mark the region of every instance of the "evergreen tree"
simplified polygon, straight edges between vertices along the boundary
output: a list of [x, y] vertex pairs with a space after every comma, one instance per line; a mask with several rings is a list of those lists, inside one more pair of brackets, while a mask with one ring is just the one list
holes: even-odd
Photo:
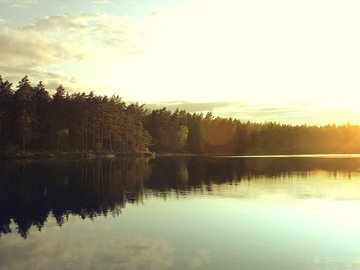
[[17, 140], [21, 146], [22, 150], [26, 149], [27, 144], [31, 144], [30, 143], [34, 134], [32, 128], [34, 120], [34, 105], [32, 101], [33, 95], [34, 93], [31, 87], [30, 82], [27, 75], [20, 80], [14, 96], [15, 110], [15, 136]]
[[48, 143], [48, 134], [50, 126], [50, 120], [49, 116], [50, 110], [50, 101], [51, 99], [48, 92], [45, 87], [41, 80], [34, 89], [33, 102], [36, 108], [34, 112], [33, 123], [33, 128], [35, 144], [37, 145], [37, 147], [45, 148]]
[[11, 83], [7, 81], [3, 81], [1, 74], [0, 76], [0, 146], [3, 145], [9, 144], [11, 141], [13, 130], [13, 106], [14, 108], [13, 99], [12, 85]]

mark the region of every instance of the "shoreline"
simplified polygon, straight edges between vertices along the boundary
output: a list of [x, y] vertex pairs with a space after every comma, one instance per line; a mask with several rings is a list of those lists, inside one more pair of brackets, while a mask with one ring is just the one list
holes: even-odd
[[90, 159], [109, 158], [107, 159], [122, 157], [154, 157], [156, 153], [152, 152], [125, 153], [119, 152], [102, 152], [84, 151], [70, 152], [66, 152], [60, 151], [62, 152], [42, 151], [26, 151], [22, 152], [10, 153], [0, 153], [0, 159], [4, 160], [25, 159], [41, 160], [64, 159]]
[[24, 160], [28, 159], [37, 160], [49, 160], [58, 159], [62, 160], [83, 159], [100, 159], [125, 158], [130, 157], [136, 158], [141, 157], [145, 158], [149, 157], [151, 158], [160, 157], [198, 157], [205, 156], [219, 158], [360, 158], [360, 153], [335, 153], [291, 154], [247, 154], [225, 153], [183, 153], [153, 152], [135, 152], [131, 153], [115, 152], [105, 152], [83, 151], [72, 152], [54, 151], [56, 152], [48, 151], [23, 151], [25, 152], [20, 151], [15, 153], [0, 153], [0, 160]]

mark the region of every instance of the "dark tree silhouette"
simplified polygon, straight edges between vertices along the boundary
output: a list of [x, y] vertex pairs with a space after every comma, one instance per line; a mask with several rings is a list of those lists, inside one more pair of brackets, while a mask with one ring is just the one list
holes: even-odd
[[5, 81], [0, 75], [0, 153], [15, 152], [19, 150], [42, 151], [86, 151], [128, 153], [136, 153], [149, 151], [179, 153], [210, 153], [233, 154], [299, 154], [360, 153], [360, 127], [352, 124], [318, 126], [281, 124], [272, 122], [262, 123], [243, 122], [238, 119], [216, 117], [210, 112], [205, 115], [201, 114], [191, 114], [178, 109], [173, 112], [165, 108], [148, 111], [144, 106], [136, 103], [127, 105], [119, 96], [98, 96], [93, 92], [68, 94], [61, 84], [51, 97], [41, 81], [33, 88], [27, 76], [21, 79], [15, 91], [13, 91], [11, 82]]

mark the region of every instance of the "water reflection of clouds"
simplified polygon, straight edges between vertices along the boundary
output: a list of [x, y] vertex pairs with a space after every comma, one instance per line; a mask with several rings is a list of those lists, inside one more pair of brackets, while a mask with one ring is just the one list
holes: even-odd
[[303, 176], [297, 177], [287, 177], [276, 179], [271, 179], [267, 177], [260, 178], [249, 181], [241, 181], [235, 184], [211, 184], [211, 195], [230, 197], [235, 198], [254, 199], [271, 202], [281, 202], [295, 200], [328, 199], [338, 201], [360, 201], [360, 180], [358, 175], [354, 175], [354, 177], [349, 179], [345, 174], [339, 173], [336, 177], [332, 177], [328, 174], [317, 173], [312, 173], [307, 177], [312, 179], [310, 180]]
[[360, 258], [345, 260], [338, 259], [338, 260], [331, 258], [314, 257], [313, 260], [312, 265], [310, 269], [319, 270], [325, 270], [340, 269], [355, 270], [359, 270], [360, 268]]
[[206, 249], [198, 249], [190, 259], [189, 262], [189, 267], [192, 268], [198, 268], [210, 263], [210, 251]]
[[308, 219], [315, 220], [328, 224], [326, 228], [340, 228], [343, 230], [357, 232], [353, 235], [357, 235], [358, 228], [360, 227], [360, 216], [353, 214], [359, 212], [360, 208], [360, 201], [343, 201], [327, 199], [326, 198], [320, 199], [303, 200], [301, 204], [299, 204], [293, 209], [293, 213], [303, 216], [307, 216]]
[[173, 262], [173, 249], [168, 242], [161, 240], [144, 239], [140, 238], [130, 239], [126, 239], [116, 236], [111, 239], [88, 238], [66, 238], [39, 234], [27, 240], [21, 239], [13, 235], [6, 240], [6, 245], [0, 245], [0, 269], [14, 270], [21, 269], [127, 269], [131, 270], [144, 269], [152, 269], [157, 270], [166, 269], [172, 266]]

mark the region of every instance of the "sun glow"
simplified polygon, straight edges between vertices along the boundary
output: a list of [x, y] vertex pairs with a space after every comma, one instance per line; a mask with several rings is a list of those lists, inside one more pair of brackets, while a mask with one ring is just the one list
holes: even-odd
[[[191, 5], [175, 11], [150, 15], [137, 22], [137, 26], [143, 34], [140, 43], [144, 53], [119, 60], [115, 58], [106, 63], [110, 68], [106, 69], [104, 80], [110, 82], [109, 89], [118, 90], [120, 84], [130, 99], [141, 97], [143, 101], [164, 100], [214, 101], [225, 100], [247, 100], [252, 99], [283, 102], [296, 99], [316, 100], [319, 106], [359, 111], [358, 106], [351, 101], [358, 98], [359, 83], [354, 81], [354, 76], [359, 70], [360, 54], [356, 48], [360, 45], [359, 39], [350, 33], [355, 28], [350, 24], [355, 18], [353, 12], [333, 4], [326, 5], [323, 1], [312, 4], [308, 1], [301, 5], [292, 5], [279, 0], [274, 3], [259, 1], [253, 4], [246, 4], [242, 2], [228, 0], [224, 2], [212, 1], [196, 1]], [[337, 12], [338, 7], [340, 16], [345, 10], [351, 16], [339, 24], [330, 15]], [[319, 13], [324, 7], [328, 11], [320, 21]], [[121, 81], [114, 82], [111, 78], [116, 74], [121, 77]], [[146, 97], [139, 93], [151, 91], [152, 95]], [[312, 10], [306, 9], [311, 4]], [[341, 98], [341, 105], [337, 102]]]
[[[17, 52], [5, 55], [5, 61], [14, 71], [9, 79], [16, 82], [24, 70], [23, 66], [34, 65], [28, 75], [35, 80], [44, 80], [50, 75], [48, 85], [56, 89], [55, 83], [63, 83], [70, 91], [93, 90], [100, 94], [118, 94], [128, 101], [151, 103], [170, 101], [203, 102], [234, 102], [243, 101], [256, 104], [244, 110], [251, 110], [258, 103], [280, 108], [303, 102], [307, 104], [295, 112], [288, 112], [273, 119], [271, 115], [257, 119], [261, 121], [290, 121], [296, 116], [298, 122], [328, 123], [359, 122], [360, 108], [355, 101], [359, 99], [360, 82], [357, 77], [360, 72], [360, 40], [357, 27], [360, 23], [358, 12], [360, 5], [357, 1], [310, 1], [292, 2], [279, 0], [273, 1], [196, 0], [192, 1], [180, 1], [166, 9], [160, 0], [156, 5], [143, 6], [143, 15], [125, 15], [115, 8], [112, 13], [100, 12], [87, 15], [73, 14], [46, 17], [24, 27], [6, 27], [1, 31], [4, 41], [1, 46]], [[239, 115], [244, 108], [232, 105], [218, 109], [219, 114], [234, 116]], [[24, 63], [19, 63], [19, 57], [10, 60], [11, 55], [26, 55], [31, 51], [37, 61], [24, 57]], [[35, 44], [27, 44], [27, 51], [23, 52], [23, 43], [31, 38]], [[298, 111], [306, 116], [300, 118]], [[45, 44], [44, 49], [38, 44]], [[15, 37], [12, 42], [6, 42]]]

